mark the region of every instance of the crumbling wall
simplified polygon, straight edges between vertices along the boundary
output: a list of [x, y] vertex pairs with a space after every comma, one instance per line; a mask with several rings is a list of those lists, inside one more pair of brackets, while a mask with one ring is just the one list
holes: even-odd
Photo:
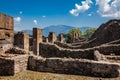
[[94, 33], [89, 40], [89, 42], [85, 44], [83, 44], [81, 48], [88, 48], [101, 45], [102, 44], [103, 44], [113, 41], [120, 39], [120, 34], [119, 36], [120, 32], [120, 20], [118, 19], [119, 20], [114, 19], [116, 20], [111, 20], [101, 25], [100, 26]]
[[[14, 37], [13, 39], [14, 35], [14, 28], [13, 17], [9, 16], [5, 14], [0, 13], [0, 52], [4, 52], [6, 50], [11, 47], [13, 47], [13, 43]], [[7, 46], [9, 47], [6, 47]]]
[[58, 45], [60, 47], [70, 49], [81, 49], [81, 45], [73, 46], [71, 44], [63, 43], [56, 41], [58, 42], [54, 42], [54, 44]]
[[35, 55], [39, 55], [39, 43], [43, 41], [42, 35], [43, 37], [42, 33], [42, 29], [37, 28], [33, 28], [33, 52]]
[[40, 43], [40, 53], [39, 51], [40, 54], [39, 55], [43, 57], [59, 57], [64, 58], [65, 57], [78, 58], [92, 59], [94, 58], [94, 49], [88, 49], [84, 50], [80, 49], [72, 49], [74, 50], [70, 49], [60, 48], [60, 47], [54, 44], [50, 43]]
[[13, 17], [7, 15], [2, 13], [0, 13], [0, 29], [13, 30], [14, 28], [14, 24]]
[[14, 45], [27, 51], [29, 51], [29, 35], [27, 33], [23, 32], [19, 32], [15, 34], [14, 39]]
[[49, 32], [48, 39], [48, 40], [50, 43], [54, 43], [57, 39], [55, 33], [56, 32]]
[[101, 54], [108, 55], [115, 54], [116, 55], [120, 55], [119, 51], [120, 53], [120, 44], [116, 45], [117, 44], [107, 45], [103, 45], [91, 48], [81, 49], [70, 49], [62, 48], [56, 45], [57, 44], [45, 43], [40, 43], [40, 54], [39, 55], [43, 57], [59, 57], [64, 58], [64, 57], [79, 58], [90, 59], [94, 60], [94, 55], [95, 57], [94, 52], [96, 50], [98, 50]]
[[27, 69], [28, 57], [28, 55], [18, 55], [20, 56], [8, 57], [0, 57], [0, 66], [1, 64], [0, 69], [0, 75], [13, 75], [19, 72], [23, 71]]
[[104, 77], [118, 77], [120, 75], [119, 68], [120, 70], [120, 65], [116, 63], [115, 65], [115, 63], [113, 64], [114, 63], [104, 62], [95, 61], [80, 59], [70, 59], [54, 58], [49, 58], [45, 59], [43, 58], [39, 58], [31, 56], [30, 58], [29, 56], [28, 69], [30, 70], [37, 71], [50, 72], [71, 74], [86, 75]]

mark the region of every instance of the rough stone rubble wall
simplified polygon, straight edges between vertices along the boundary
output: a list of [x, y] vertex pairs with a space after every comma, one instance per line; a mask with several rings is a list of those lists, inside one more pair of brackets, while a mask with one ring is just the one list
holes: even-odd
[[16, 73], [23, 71], [27, 69], [28, 57], [28, 55], [18, 55], [20, 56], [16, 56], [11, 58], [6, 58], [0, 57], [0, 75], [14, 75]]
[[27, 33], [23, 32], [19, 32], [15, 34], [14, 39], [14, 44], [15, 46], [23, 49], [27, 51], [29, 51], [29, 35]]
[[[9, 16], [5, 14], [0, 13], [0, 52], [4, 52], [6, 50], [11, 47], [13, 47], [13, 43], [14, 31], [14, 24], [13, 17]], [[6, 46], [7, 46], [7, 47], [6, 48]]]
[[73, 49], [67, 49], [61, 48], [58, 46], [54, 44], [48, 43], [40, 43], [40, 50], [39, 55], [43, 57], [48, 57], [46, 58], [51, 57], [59, 57], [64, 58], [65, 57], [70, 58], [68, 57], [74, 58], [78, 58], [91, 59], [93, 60], [94, 56], [94, 50], [90, 49], [92, 50], [89, 50], [85, 49], [87, 50], [77, 49], [71, 50]]
[[14, 60], [8, 59], [0, 58], [0, 75], [14, 75]]
[[70, 59], [54, 58], [50, 58], [44, 59], [31, 56], [30, 58], [29, 56], [28, 69], [31, 70], [36, 71], [51, 72], [71, 74], [72, 74], [86, 75], [104, 77], [116, 77], [120, 75], [119, 68], [120, 70], [120, 65], [118, 64], [109, 63], [105, 62], [101, 62], [88, 60], [74, 59]]
[[33, 28], [33, 52], [35, 55], [39, 55], [39, 43], [43, 41], [42, 36], [42, 29], [37, 28]]
[[40, 51], [39, 55], [43, 57], [48, 57], [46, 58], [53, 57], [59, 57], [64, 58], [65, 57], [69, 58], [69, 57], [73, 58], [77, 58], [90, 59], [94, 60], [94, 51], [97, 50], [101, 53], [105, 55], [109, 55], [113, 54], [120, 55], [119, 51], [120, 53], [120, 44], [116, 45], [117, 44], [107, 45], [103, 45], [91, 48], [83, 49], [70, 49], [62, 48], [54, 44], [48, 43], [40, 43]]

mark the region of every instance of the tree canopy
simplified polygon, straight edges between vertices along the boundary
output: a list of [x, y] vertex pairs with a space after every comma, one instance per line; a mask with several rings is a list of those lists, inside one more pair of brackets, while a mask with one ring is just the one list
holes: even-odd
[[87, 29], [84, 33], [84, 37], [89, 38], [91, 37], [94, 32], [95, 32], [97, 28], [89, 28], [91, 29]]
[[78, 28], [74, 28], [70, 30], [69, 29], [67, 36], [67, 42], [73, 42], [78, 39], [82, 36], [82, 31]]

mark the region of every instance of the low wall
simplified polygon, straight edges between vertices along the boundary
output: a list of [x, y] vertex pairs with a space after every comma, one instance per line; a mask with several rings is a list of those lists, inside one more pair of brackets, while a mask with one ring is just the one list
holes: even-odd
[[59, 45], [48, 43], [40, 43], [40, 48], [39, 46], [40, 51], [39, 54], [40, 56], [49, 58], [50, 57], [58, 57], [62, 58], [65, 57], [69, 58], [69, 57], [73, 58], [77, 58], [90, 59], [94, 60], [94, 51], [97, 50], [102, 54], [107, 55], [115, 54], [116, 55], [120, 55], [119, 51], [120, 53], [120, 44], [108, 44], [110, 45], [107, 44], [99, 46], [93, 47], [94, 48], [79, 49], [68, 49], [57, 46]]
[[0, 75], [14, 75], [16, 73], [23, 71], [27, 69], [28, 57], [28, 55], [16, 55], [18, 56], [10, 57], [0, 57]]
[[50, 72], [60, 73], [69, 74], [85, 75], [95, 76], [102, 77], [117, 77], [120, 75], [119, 68], [120, 70], [120, 65], [116, 63], [116, 64], [105, 62], [96, 61], [81, 59], [83, 60], [79, 59], [70, 59], [54, 58], [41, 58], [30, 56], [29, 58], [28, 65], [28, 69], [31, 70], [37, 71]]
[[69, 57], [73, 58], [77, 58], [90, 59], [94, 60], [94, 49], [83, 49], [85, 50], [79, 49], [68, 49], [62, 48], [54, 44], [50, 43], [40, 43], [40, 45], [39, 49], [40, 47], [39, 51], [40, 49], [39, 55], [43, 57], [49, 58], [50, 57], [58, 57], [62, 58], [66, 57], [69, 58]]
[[81, 45], [73, 46], [69, 44], [58, 42], [54, 42], [54, 44], [58, 45], [60, 47], [70, 49], [80, 49], [81, 47]]
[[14, 60], [10, 59], [1, 58], [0, 56], [0, 75], [14, 75]]

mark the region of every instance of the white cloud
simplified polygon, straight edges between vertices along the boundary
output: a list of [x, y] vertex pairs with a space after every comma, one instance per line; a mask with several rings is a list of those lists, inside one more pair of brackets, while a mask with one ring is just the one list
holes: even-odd
[[88, 14], [88, 16], [92, 16], [92, 14]]
[[44, 18], [46, 18], [46, 16], [41, 16]]
[[99, 8], [97, 12], [103, 17], [110, 17], [115, 18], [120, 17], [120, 0], [96, 0], [96, 4], [100, 7]]
[[76, 9], [74, 9], [70, 10], [70, 13], [75, 16], [78, 16], [80, 14], [78, 13], [84, 12], [90, 8], [90, 5], [88, 5], [94, 3], [90, 0], [85, 0], [87, 1], [82, 1], [82, 5], [80, 5], [76, 3], [75, 5]]
[[37, 23], [38, 25], [37, 20], [33, 20], [34, 24], [37, 25]]
[[20, 10], [19, 14], [23, 14], [22, 10], [21, 12]]
[[21, 21], [21, 17], [16, 17], [14, 18], [15, 22], [19, 22], [18, 23]]

